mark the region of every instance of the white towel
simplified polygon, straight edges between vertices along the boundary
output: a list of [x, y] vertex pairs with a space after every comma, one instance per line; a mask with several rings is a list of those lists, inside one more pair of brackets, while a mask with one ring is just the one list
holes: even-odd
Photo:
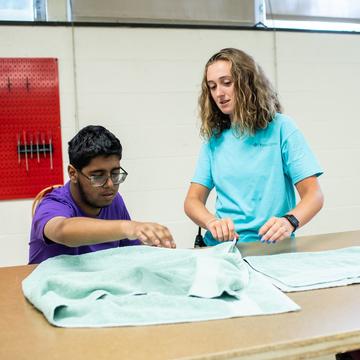
[[244, 259], [252, 268], [268, 277], [274, 285], [283, 291], [288, 292], [300, 291], [340, 286], [357, 283], [360, 283], [360, 247], [357, 246], [340, 249], [316, 252], [303, 252], [261, 256], [249, 256]]
[[167, 249], [143, 246], [124, 247], [75, 256], [64, 255], [49, 259], [40, 264], [23, 282], [23, 291], [27, 299], [40, 310], [51, 324], [64, 327], [94, 327], [159, 324], [220, 319], [240, 316], [270, 314], [299, 310], [299, 306], [275, 287], [263, 276], [251, 270], [241, 257], [240, 253], [233, 243], [229, 242], [204, 250]]

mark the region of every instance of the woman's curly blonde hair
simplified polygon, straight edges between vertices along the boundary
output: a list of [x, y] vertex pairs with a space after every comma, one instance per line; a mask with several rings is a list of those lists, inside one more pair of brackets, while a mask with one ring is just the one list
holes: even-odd
[[[201, 126], [200, 132], [203, 137], [207, 139], [211, 137], [220, 135], [222, 131], [231, 127], [239, 134], [255, 134], [256, 130], [266, 128], [268, 124], [273, 118], [276, 112], [281, 112], [281, 106], [276, 92], [260, 66], [254, 60], [251, 56], [240, 50], [233, 48], [226, 48], [221, 50], [210, 58], [206, 64], [201, 87], [201, 93], [199, 99]], [[228, 61], [231, 65], [231, 75], [234, 83], [235, 103], [234, 111], [231, 121], [229, 115], [222, 113], [213, 99], [207, 81], [207, 71], [209, 66], [219, 60]]]

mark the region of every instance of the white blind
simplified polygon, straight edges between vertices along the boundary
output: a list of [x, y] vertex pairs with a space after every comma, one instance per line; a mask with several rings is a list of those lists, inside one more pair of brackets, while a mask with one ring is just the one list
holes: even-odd
[[190, 24], [204, 24], [243, 25], [254, 26], [259, 20], [259, 14], [258, 13], [260, 0], [151, 0], [72, 0], [72, 15], [74, 21], [121, 22], [159, 23]]
[[353, 22], [360, 22], [360, 0], [266, 0], [266, 19], [285, 20], [297, 20], [320, 21]]

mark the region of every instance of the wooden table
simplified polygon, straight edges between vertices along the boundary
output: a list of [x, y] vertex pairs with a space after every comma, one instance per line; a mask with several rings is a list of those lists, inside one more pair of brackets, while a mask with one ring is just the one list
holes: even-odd
[[[154, 326], [89, 329], [73, 329], [57, 328], [50, 325], [41, 314], [30, 305], [23, 296], [21, 289], [21, 281], [33, 270], [34, 266], [0, 267], [0, 359], [59, 359], [63, 360], [82, 359], [215, 359], [308, 359], [319, 356], [360, 348], [360, 285], [356, 285], [288, 294], [294, 301], [301, 306], [302, 310], [298, 312], [266, 316], [256, 316], [223, 320]], [[295, 248], [286, 243], [277, 245], [255, 244], [246, 247], [243, 251], [253, 255], [259, 252], [308, 251], [332, 249], [360, 244], [360, 231], [314, 236], [310, 236], [297, 239]]]

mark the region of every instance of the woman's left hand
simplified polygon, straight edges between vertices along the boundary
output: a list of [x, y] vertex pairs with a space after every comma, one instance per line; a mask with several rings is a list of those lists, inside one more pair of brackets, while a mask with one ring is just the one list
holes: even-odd
[[293, 231], [293, 227], [287, 219], [282, 217], [272, 217], [260, 228], [259, 232], [260, 242], [274, 243], [282, 240], [291, 236], [291, 234]]

